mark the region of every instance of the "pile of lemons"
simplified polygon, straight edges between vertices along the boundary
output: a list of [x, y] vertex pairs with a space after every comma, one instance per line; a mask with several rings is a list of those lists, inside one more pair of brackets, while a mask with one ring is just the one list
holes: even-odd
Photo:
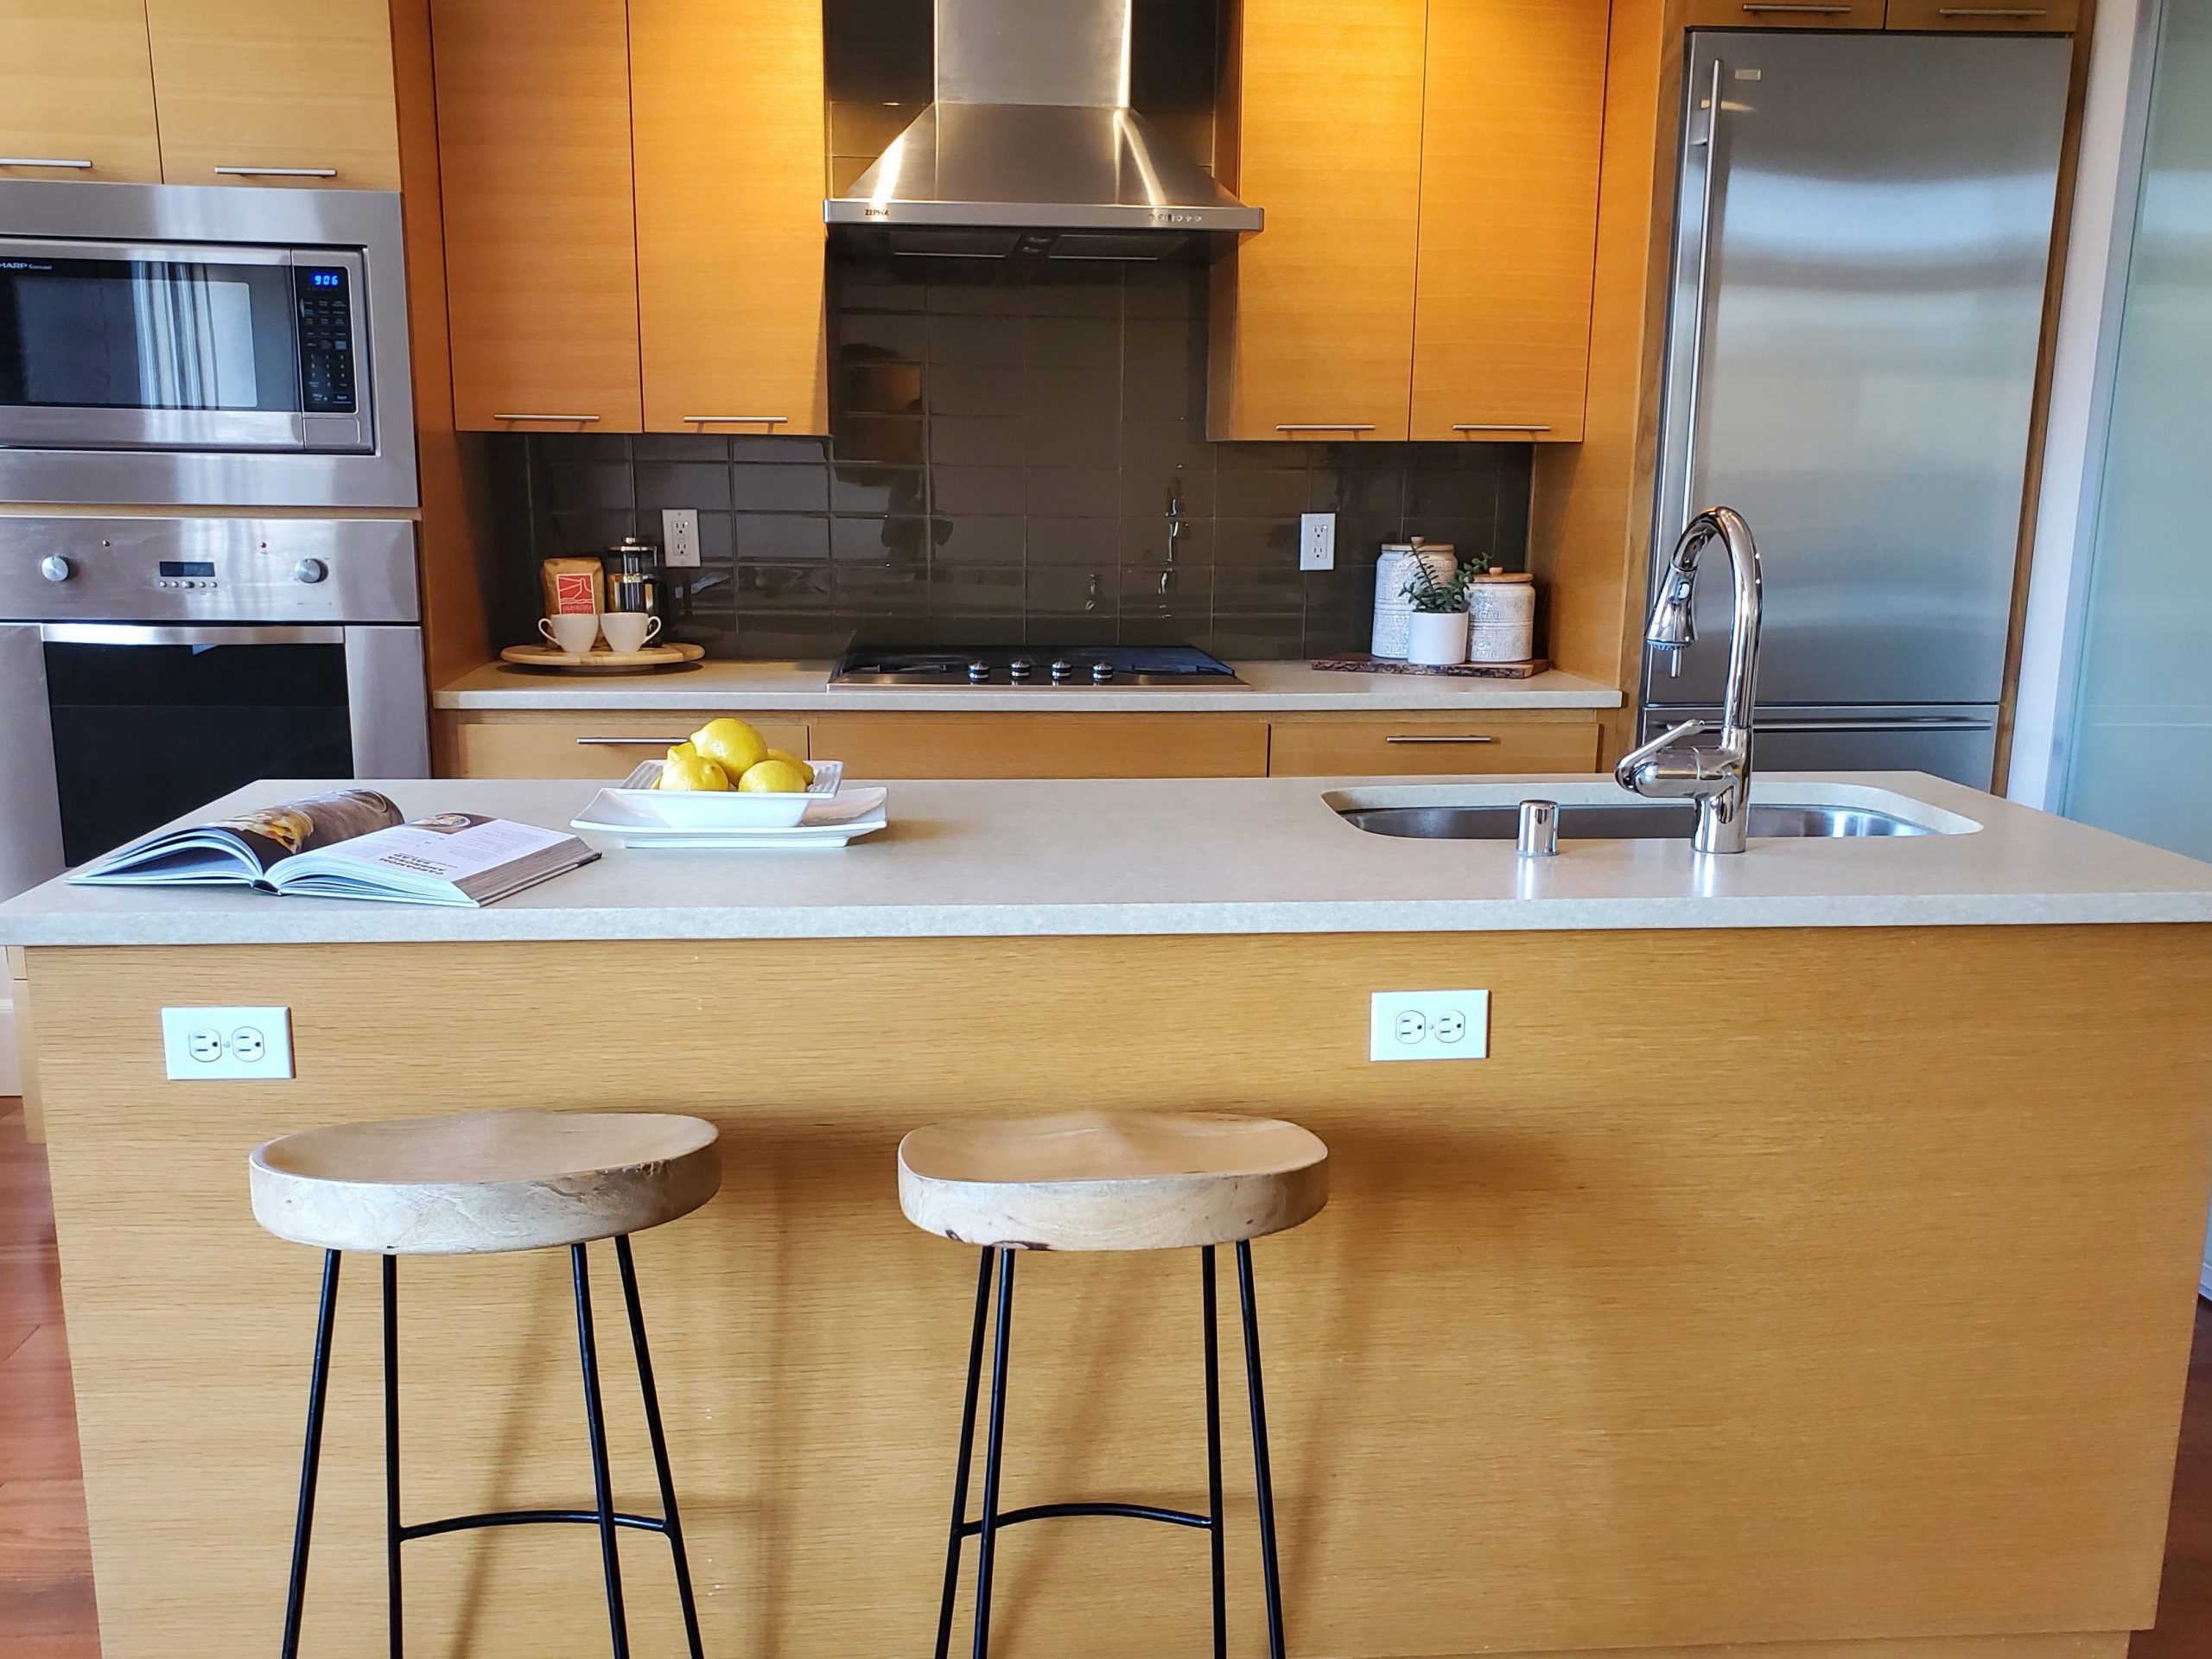
[[811, 785], [815, 774], [808, 763], [787, 753], [769, 747], [755, 728], [734, 717], [721, 717], [709, 721], [684, 742], [670, 748], [656, 789], [690, 791], [802, 792]]

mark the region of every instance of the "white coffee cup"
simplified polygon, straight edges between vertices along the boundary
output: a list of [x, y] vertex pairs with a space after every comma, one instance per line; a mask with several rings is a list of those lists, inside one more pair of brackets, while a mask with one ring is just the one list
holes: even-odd
[[610, 612], [601, 615], [600, 622], [611, 650], [617, 654], [634, 654], [659, 632], [663, 623], [660, 617], [642, 613]]
[[601, 617], [594, 613], [574, 613], [554, 615], [540, 619], [537, 628], [543, 636], [559, 649], [573, 655], [583, 655], [591, 651], [598, 639], [601, 625]]

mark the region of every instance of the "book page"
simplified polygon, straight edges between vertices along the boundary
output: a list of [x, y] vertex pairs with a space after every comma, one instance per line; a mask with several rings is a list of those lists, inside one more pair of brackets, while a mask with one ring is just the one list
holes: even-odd
[[445, 882], [465, 887], [472, 878], [542, 853], [574, 839], [564, 832], [467, 813], [450, 813], [416, 821], [316, 850], [308, 861], [285, 861], [270, 874], [280, 887], [298, 874], [332, 868], [334, 861], [360, 863], [407, 880], [408, 884]]

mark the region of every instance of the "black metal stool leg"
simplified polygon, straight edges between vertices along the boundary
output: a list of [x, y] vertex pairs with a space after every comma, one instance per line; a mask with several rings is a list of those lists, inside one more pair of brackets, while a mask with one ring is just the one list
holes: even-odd
[[390, 1659], [404, 1659], [399, 1459], [398, 1363], [396, 1256], [387, 1254], [382, 1259], [383, 1367], [387, 1560], [387, 1613]]
[[664, 1529], [671, 1547], [675, 1573], [690, 1659], [704, 1659], [694, 1594], [645, 1332], [630, 1239], [626, 1235], [616, 1237], [615, 1244], [649, 1433], [663, 1506]]
[[1208, 1461], [1208, 1478], [1214, 1659], [1226, 1659], [1227, 1649], [1224, 1512], [1219, 1402], [1219, 1368], [1215, 1247], [1209, 1245], [1202, 1248], [1204, 1344]]
[[588, 1273], [585, 1245], [571, 1245], [580, 1351], [604, 1572], [609, 1612], [613, 1659], [628, 1659], [629, 1649], [622, 1595], [617, 1535], [588, 1283]]
[[1239, 1241], [1236, 1247], [1244, 1342], [1253, 1433], [1258, 1516], [1261, 1535], [1270, 1655], [1272, 1659], [1283, 1659], [1285, 1649], [1281, 1587], [1255, 1287], [1249, 1241]]
[[281, 1652], [283, 1659], [296, 1659], [298, 1648], [321, 1444], [335, 1307], [341, 1256], [335, 1249], [326, 1252], [314, 1350], [302, 1473]]
[[982, 1514], [980, 1518], [978, 1572], [973, 1652], [974, 1659], [987, 1659], [992, 1581], [998, 1513], [1015, 1251], [1000, 1249], [998, 1297], [995, 1332], [991, 1402]]
[[963, 1536], [987, 1321], [989, 1308], [995, 1252], [988, 1248], [982, 1250], [958, 1452], [935, 1659], [948, 1659]]

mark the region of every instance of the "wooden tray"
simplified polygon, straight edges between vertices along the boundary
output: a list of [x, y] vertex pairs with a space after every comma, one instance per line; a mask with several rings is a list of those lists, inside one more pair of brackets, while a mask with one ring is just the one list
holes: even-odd
[[705, 655], [702, 646], [687, 643], [651, 644], [635, 653], [619, 653], [598, 648], [582, 655], [573, 654], [550, 645], [525, 645], [505, 647], [500, 654], [503, 661], [518, 666], [582, 673], [633, 673], [682, 665], [701, 659]]
[[1548, 659], [1533, 659], [1513, 663], [1465, 663], [1441, 666], [1411, 664], [1402, 659], [1378, 658], [1368, 653], [1316, 659], [1309, 665], [1317, 670], [1355, 672], [1493, 679], [1526, 679], [1548, 671]]

